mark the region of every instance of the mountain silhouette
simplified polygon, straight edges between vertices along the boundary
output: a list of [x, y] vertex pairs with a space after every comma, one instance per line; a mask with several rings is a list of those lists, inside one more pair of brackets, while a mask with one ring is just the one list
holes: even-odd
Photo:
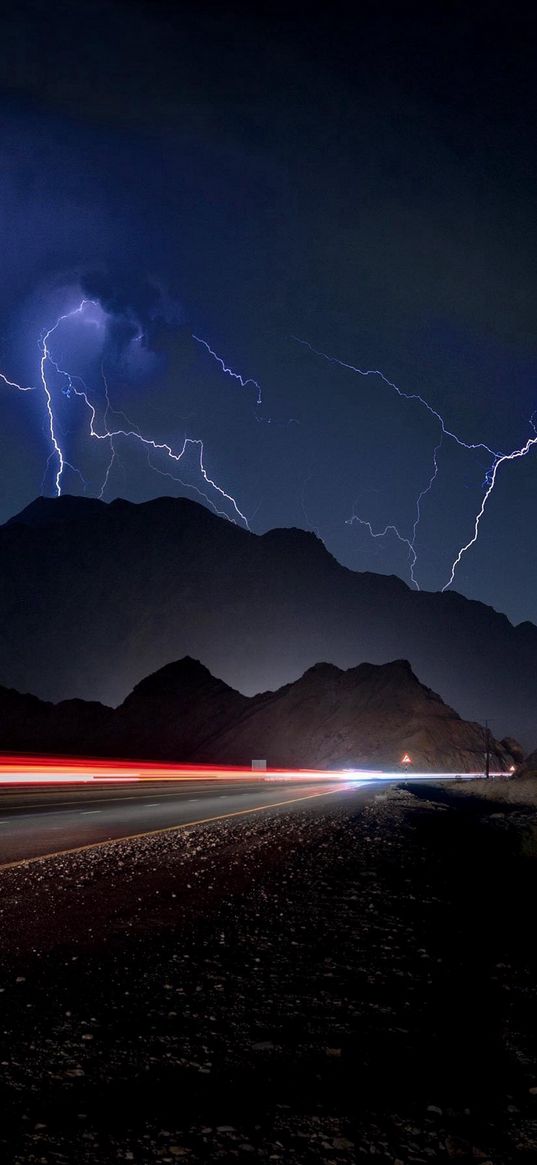
[[[434, 693], [419, 682], [405, 659], [382, 665], [363, 664], [345, 671], [327, 663], [317, 664], [296, 681], [278, 690], [247, 697], [215, 678], [202, 664], [188, 657], [164, 667], [138, 684], [120, 706], [114, 710], [95, 702], [65, 701], [56, 705], [0, 687], [0, 749], [5, 752], [29, 751], [54, 755], [78, 755], [216, 764], [250, 765], [252, 758], [263, 757], [271, 767], [311, 768], [396, 767], [407, 752], [416, 770], [483, 771], [486, 739], [482, 725], [465, 722]], [[509, 744], [490, 740], [492, 769], [508, 769], [514, 760]]]
[[75, 697], [117, 706], [143, 677], [186, 655], [198, 659], [230, 686], [247, 695], [291, 683], [321, 659], [346, 670], [364, 662], [379, 664], [404, 657], [421, 680], [469, 720], [488, 719], [496, 738], [511, 733], [529, 747], [535, 745], [537, 696], [537, 628], [528, 622], [516, 627], [490, 607], [450, 591], [443, 594], [413, 591], [397, 577], [350, 571], [338, 563], [315, 535], [296, 529], [277, 529], [258, 536], [216, 516], [195, 502], [164, 497], [137, 505], [120, 499], [109, 504], [95, 500], [68, 496], [38, 500], [0, 528], [0, 683], [55, 701]]

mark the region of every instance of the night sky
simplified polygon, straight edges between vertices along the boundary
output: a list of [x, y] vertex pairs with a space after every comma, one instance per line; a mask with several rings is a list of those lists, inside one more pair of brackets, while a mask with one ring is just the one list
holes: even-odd
[[[58, 442], [66, 459], [62, 491], [142, 500], [165, 493], [200, 498], [242, 523], [234, 505], [199, 473], [200, 445], [188, 445], [179, 463], [134, 437], [92, 440], [84, 390], [95, 411], [95, 432], [128, 429], [181, 452], [186, 437], [202, 441], [206, 475], [231, 497], [254, 531], [293, 525], [315, 530], [338, 560], [354, 569], [396, 573], [409, 582], [409, 546], [389, 526], [411, 541], [418, 497], [431, 481], [436, 447], [438, 474], [422, 501], [414, 573], [420, 587], [437, 590], [446, 585], [457, 550], [470, 540], [495, 453], [511, 452], [535, 435], [530, 419], [537, 408], [536, 21], [528, 4], [469, 3], [326, 5], [321, 14], [290, 4], [207, 5], [88, 2], [46, 4], [25, 0], [1, 19], [1, 171], [0, 368], [10, 381], [37, 389], [24, 394], [0, 382], [1, 522], [42, 493], [53, 494], [58, 462], [53, 454], [39, 364], [41, 336], [86, 297], [95, 303], [59, 325], [48, 341], [50, 356], [72, 379], [46, 366]], [[515, 622], [537, 618], [537, 447], [526, 457], [500, 465], [475, 546], [465, 554], [455, 576], [455, 589], [504, 611]], [[402, 398], [380, 376], [362, 376], [316, 355], [300, 341], [363, 370], [378, 369], [406, 394], [420, 394], [462, 441], [491, 449], [466, 450], [441, 432], [439, 421], [422, 403]], [[199, 340], [205, 341], [246, 384], [226, 373]]]

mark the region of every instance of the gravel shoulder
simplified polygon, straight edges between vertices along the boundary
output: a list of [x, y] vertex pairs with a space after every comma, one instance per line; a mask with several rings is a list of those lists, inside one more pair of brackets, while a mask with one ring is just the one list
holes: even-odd
[[246, 818], [103, 850], [5, 872], [1, 878], [0, 1008], [2, 1013], [0, 1159], [8, 1165], [104, 1165], [120, 1161], [149, 1162], [278, 1161], [299, 1165], [339, 1165], [369, 1158], [392, 1165], [439, 1161], [504, 1165], [534, 1161], [537, 1144], [537, 1012], [534, 925], [537, 864], [523, 844], [518, 813], [495, 816], [484, 802], [421, 789], [418, 797], [404, 790], [384, 791], [366, 805], [350, 798], [287, 815]]
[[537, 810], [537, 777], [513, 777], [503, 776], [498, 778], [458, 781], [450, 782], [449, 789], [450, 796], [477, 798], [482, 801], [488, 801], [510, 805], [518, 805], [525, 806], [529, 809]]

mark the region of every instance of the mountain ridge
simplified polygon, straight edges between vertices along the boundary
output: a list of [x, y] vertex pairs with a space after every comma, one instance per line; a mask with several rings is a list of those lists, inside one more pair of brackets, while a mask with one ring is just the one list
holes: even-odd
[[163, 497], [138, 504], [119, 499], [109, 503], [66, 495], [57, 499], [38, 499], [0, 528], [0, 682], [56, 701], [74, 696], [117, 706], [142, 677], [187, 654], [201, 660], [230, 686], [246, 694], [277, 689], [298, 677], [320, 658], [345, 669], [365, 661], [375, 664], [406, 657], [422, 680], [469, 720], [490, 719], [498, 737], [511, 732], [530, 748], [535, 739], [537, 628], [526, 622], [517, 626], [487, 605], [454, 593], [415, 592], [396, 576], [353, 571], [337, 562], [314, 534], [292, 529], [271, 530], [260, 536], [216, 516], [193, 501]]
[[[324, 558], [335, 564], [337, 570], [364, 580], [369, 579], [378, 587], [385, 580], [411, 595], [434, 595], [439, 599], [460, 601], [494, 613], [495, 617], [505, 621], [513, 631], [526, 630], [537, 637], [537, 625], [530, 620], [513, 623], [505, 613], [479, 599], [469, 598], [456, 590], [442, 591], [415, 590], [395, 573], [383, 574], [367, 570], [363, 571], [354, 570], [342, 563], [329, 551], [321, 538], [312, 531], [307, 531], [298, 526], [275, 527], [258, 534], [212, 512], [202, 505], [189, 499], [161, 496], [141, 502], [133, 502], [127, 499], [116, 498], [109, 502], [95, 498], [83, 498], [76, 495], [63, 494], [60, 498], [37, 497], [22, 510], [0, 526], [0, 530], [22, 526], [35, 529], [80, 523], [80, 503], [89, 508], [85, 517], [100, 515], [104, 508], [117, 513], [146, 512], [169, 505], [184, 507], [185, 513], [190, 509], [199, 519], [200, 513], [206, 514], [210, 520], [235, 530], [242, 536], [267, 543], [285, 541], [288, 537], [318, 547]], [[68, 503], [73, 503], [72, 510], [68, 509]]]
[[[410, 752], [417, 769], [448, 771], [479, 771], [484, 765], [485, 737], [482, 725], [468, 723], [416, 678], [407, 660], [397, 660], [381, 665], [361, 664], [346, 670], [322, 662], [312, 666], [300, 678], [276, 691], [246, 697], [225, 684], [197, 660], [186, 657], [160, 669], [137, 684], [118, 708], [112, 709], [98, 703], [70, 700], [53, 704], [0, 687], [0, 748], [6, 752], [31, 752], [54, 755], [80, 755], [188, 763], [249, 765], [253, 756], [265, 755], [270, 767], [295, 768], [396, 767], [405, 752]], [[508, 770], [513, 762], [515, 743], [491, 741], [492, 767]]]

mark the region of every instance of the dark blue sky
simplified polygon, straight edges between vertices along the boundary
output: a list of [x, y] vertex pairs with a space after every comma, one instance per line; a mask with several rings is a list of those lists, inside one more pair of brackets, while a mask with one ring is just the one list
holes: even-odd
[[[11, 380], [39, 385], [39, 336], [87, 293], [103, 306], [94, 319], [74, 317], [55, 332], [50, 352], [63, 368], [83, 377], [102, 433], [105, 407], [102, 361], [112, 402], [143, 434], [180, 450], [186, 436], [203, 440], [205, 470], [236, 502], [255, 530], [293, 524], [316, 529], [332, 553], [351, 567], [409, 576], [409, 549], [393, 532], [376, 539], [352, 514], [370, 523], [374, 534], [394, 524], [405, 539], [411, 537], [417, 497], [430, 478], [440, 426], [419, 403], [403, 400], [378, 377], [365, 378], [315, 356], [292, 336], [363, 369], [379, 369], [407, 393], [420, 393], [462, 439], [504, 452], [524, 445], [537, 404], [537, 231], [535, 221], [535, 23], [529, 6], [441, 4], [332, 6], [319, 16], [293, 5], [226, 6], [118, 3], [41, 4], [35, 0], [2, 17], [0, 367]], [[501, 465], [476, 544], [464, 557], [455, 578], [456, 589], [505, 611], [515, 621], [537, 618], [536, 449], [526, 459]], [[484, 450], [465, 451], [446, 437], [438, 454], [438, 476], [424, 500], [416, 538], [416, 576], [423, 588], [438, 589], [447, 582], [454, 557], [471, 536], [491, 458]], [[22, 394], [0, 384], [1, 521], [14, 514], [40, 492], [50, 447], [43, 392]], [[195, 497], [194, 485], [233, 517], [233, 507], [199, 477], [198, 447], [190, 447], [179, 465], [145, 447], [120, 437], [104, 496], [141, 499], [168, 491]], [[100, 492], [111, 452], [107, 443], [90, 440], [88, 408], [48, 369], [61, 447], [95, 494]], [[259, 382], [263, 394], [226, 376], [192, 334], [204, 338], [231, 368]], [[81, 478], [66, 468], [62, 487], [80, 493]], [[53, 492], [55, 459], [44, 478], [45, 492]], [[187, 489], [161, 473], [180, 475]]]

